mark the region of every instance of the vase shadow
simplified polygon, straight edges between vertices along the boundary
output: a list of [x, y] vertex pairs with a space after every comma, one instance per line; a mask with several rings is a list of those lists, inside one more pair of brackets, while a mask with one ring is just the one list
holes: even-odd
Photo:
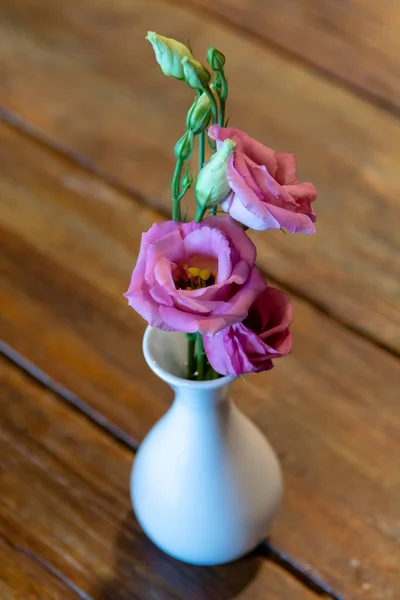
[[204, 567], [188, 565], [170, 557], [157, 548], [145, 535], [141, 530], [131, 510], [121, 522], [115, 545], [115, 555], [112, 577], [98, 582], [91, 594], [92, 600], [128, 600], [148, 598], [179, 600], [233, 600], [248, 586], [256, 576], [264, 560], [256, 551], [241, 559], [229, 564], [212, 567]]

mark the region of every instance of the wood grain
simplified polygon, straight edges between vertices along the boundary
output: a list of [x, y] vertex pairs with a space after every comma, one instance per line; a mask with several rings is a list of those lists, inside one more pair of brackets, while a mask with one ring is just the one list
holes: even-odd
[[32, 557], [28, 555], [22, 548], [16, 548], [11, 544], [0, 538], [0, 554], [1, 560], [0, 583], [0, 596], [2, 600], [79, 600], [81, 596], [41, 565]]
[[[62, 160], [3, 126], [0, 131], [8, 151], [1, 154], [3, 169], [0, 177], [2, 261], [0, 335], [11, 345], [82, 398], [108, 420], [139, 440], [167, 407], [172, 396], [146, 368], [141, 355], [141, 338], [145, 323], [129, 308], [121, 294], [126, 288], [136, 256], [141, 232], [160, 216], [110, 188], [100, 180]], [[234, 384], [234, 396], [241, 407], [267, 433], [282, 459], [286, 483], [285, 502], [273, 536], [275, 544], [318, 573], [334, 588], [351, 598], [380, 599], [400, 592], [397, 568], [400, 558], [398, 533], [400, 486], [398, 429], [400, 425], [399, 395], [400, 365], [394, 358], [320, 314], [305, 303], [295, 300], [294, 349], [292, 355], [277, 363], [274, 371]], [[105, 473], [114, 473], [112, 465], [99, 462]]]
[[200, 53], [213, 41], [227, 53], [231, 98], [229, 109], [231, 122], [272, 147], [299, 154], [299, 178], [314, 181], [319, 191], [318, 212], [318, 232], [316, 236], [285, 236], [280, 232], [257, 235], [260, 261], [268, 273], [310, 299], [324, 311], [395, 352], [400, 352], [399, 270], [400, 183], [397, 175], [400, 143], [400, 121], [331, 82], [321, 79], [314, 71], [278, 55], [263, 44], [248, 38], [238, 38], [237, 33], [209, 16], [192, 12], [187, 3], [181, 7], [155, 0], [130, 3], [119, 0], [111, 4], [105, 0], [74, 0], [62, 4], [47, 0], [3, 0], [4, 17], [0, 27], [3, 50], [0, 56], [0, 102], [19, 113], [48, 137], [91, 160], [95, 167], [117, 178], [155, 206], [169, 211], [170, 201], [168, 185], [173, 168], [173, 144], [182, 132], [185, 110], [193, 98], [191, 92], [182, 85], [155, 72], [156, 63], [150, 46], [144, 39], [146, 29], [156, 29], [184, 40], [189, 37], [196, 51]]
[[390, 0], [384, 3], [378, 3], [373, 0], [346, 0], [342, 2], [298, 0], [191, 0], [192, 4], [204, 8], [213, 13], [255, 34], [267, 43], [271, 42], [284, 51], [288, 50], [298, 57], [321, 69], [327, 74], [338, 78], [353, 89], [358, 87], [361, 94], [365, 93], [378, 103], [398, 114], [400, 110], [400, 78], [399, 74], [400, 60], [400, 9], [397, 0]]
[[[48, 392], [40, 388], [19, 371], [0, 359], [1, 406], [0, 419], [0, 480], [2, 488], [2, 501], [0, 507], [0, 531], [56, 572], [77, 592], [67, 588], [61, 597], [62, 582], [50, 581], [48, 575], [26, 566], [24, 555], [18, 567], [7, 560], [0, 573], [0, 590], [5, 589], [9, 595], [2, 595], [2, 599], [65, 598], [83, 598], [87, 600], [122, 600], [151, 597], [155, 600], [202, 600], [208, 598], [254, 600], [284, 600], [288, 598], [310, 600], [317, 597], [300, 585], [293, 577], [257, 555], [253, 555], [232, 565], [214, 568], [192, 567], [171, 559], [155, 548], [141, 531], [133, 516], [129, 496], [129, 474], [134, 456], [82, 417], [63, 405]], [[16, 567], [20, 572], [20, 577], [15, 576]]]

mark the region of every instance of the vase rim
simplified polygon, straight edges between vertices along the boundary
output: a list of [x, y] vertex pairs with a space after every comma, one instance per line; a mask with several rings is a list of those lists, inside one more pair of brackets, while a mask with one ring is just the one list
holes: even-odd
[[148, 365], [156, 375], [171, 386], [187, 387], [200, 389], [215, 389], [231, 383], [238, 377], [235, 376], [223, 376], [217, 379], [206, 381], [199, 381], [183, 378], [170, 372], [163, 367], [153, 354], [150, 347], [150, 342], [151, 336], [162, 330], [148, 326], [146, 329], [143, 339], [143, 354]]

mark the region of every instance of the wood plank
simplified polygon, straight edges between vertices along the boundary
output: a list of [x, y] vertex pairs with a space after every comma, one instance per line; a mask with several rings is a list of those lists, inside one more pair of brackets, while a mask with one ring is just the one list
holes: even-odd
[[311, 299], [325, 311], [398, 353], [400, 349], [400, 315], [398, 304], [400, 295], [399, 208], [400, 182], [397, 176], [400, 141], [400, 121], [334, 84], [323, 80], [313, 71], [279, 56], [260, 42], [238, 37], [237, 32], [207, 16], [193, 13], [187, 3], [180, 7], [157, 0], [128, 3], [118, 0], [110, 4], [104, 0], [72, 0], [59, 6], [50, 0], [32, 1], [28, 7], [23, 0], [3, 0], [5, 17], [0, 25], [3, 50], [0, 57], [0, 101], [20, 114], [46, 135], [92, 160], [93, 164], [135, 189], [155, 206], [169, 210], [169, 182], [173, 167], [172, 146], [182, 130], [184, 112], [192, 98], [191, 91], [154, 71], [155, 63], [152, 51], [144, 36], [146, 29], [156, 29], [181, 39], [191, 39], [195, 49], [201, 52], [211, 42], [217, 43], [229, 56], [228, 73], [232, 95], [229, 111], [232, 123], [276, 149], [295, 152], [299, 157], [299, 175], [301, 179], [314, 181], [319, 191], [318, 214], [318, 232], [316, 236], [285, 236], [280, 232], [257, 235], [260, 260], [267, 272]]
[[[129, 497], [129, 476], [133, 455], [84, 418], [64, 405], [15, 368], [0, 359], [1, 400], [0, 435], [0, 473], [2, 488], [2, 501], [0, 507], [0, 530], [17, 544], [22, 545], [31, 553], [37, 554], [70, 582], [85, 600], [147, 598], [157, 600], [218, 598], [224, 600], [232, 597], [251, 600], [271, 599], [282, 600], [293, 597], [303, 600], [317, 598], [287, 573], [255, 554], [231, 565], [214, 568], [195, 568], [171, 559], [154, 547], [141, 531], [133, 515]], [[0, 587], [9, 586], [16, 593], [19, 587], [30, 590], [30, 573], [21, 572], [21, 580], [9, 581], [9, 570], [13, 576], [13, 565], [6, 565], [6, 570], [0, 570]], [[66, 590], [65, 596], [51, 595], [52, 589], [43, 592], [39, 585], [37, 598], [73, 598]], [[1, 596], [5, 600], [20, 596]], [[33, 596], [23, 595], [24, 600]]]
[[399, 113], [400, 105], [400, 79], [399, 75], [400, 37], [400, 12], [397, 0], [389, 0], [384, 3], [378, 3], [373, 0], [349, 0], [343, 2], [296, 0], [191, 0], [191, 3], [234, 23], [241, 29], [244, 28], [270, 43], [276, 44], [281, 49], [290, 51], [300, 58], [320, 68], [329, 75], [336, 76], [352, 87], [356, 87], [390, 110]]
[[82, 597], [58, 578], [47, 570], [25, 552], [21, 549], [16, 548], [12, 545], [0, 538], [0, 554], [1, 560], [0, 583], [0, 597], [4, 600], [78, 600]]
[[[155, 212], [141, 207], [103, 183], [2, 126], [1, 132], [7, 148], [0, 183], [2, 206], [0, 221], [3, 250], [0, 325], [0, 337], [81, 397], [129, 435], [140, 439], [167, 407], [172, 395], [146, 368], [141, 357], [141, 337], [145, 324], [127, 307], [123, 296], [136, 255], [141, 231], [159, 217]], [[292, 355], [277, 363], [274, 371], [236, 383], [233, 394], [241, 407], [266, 431], [282, 459], [286, 483], [285, 503], [275, 529], [274, 543], [317, 571], [334, 588], [352, 598], [363, 598], [366, 591], [377, 600], [382, 589], [388, 597], [400, 588], [396, 569], [400, 559], [397, 531], [400, 489], [398, 429], [400, 425], [398, 394], [400, 379], [399, 361], [320, 314], [303, 302], [294, 301], [295, 317], [294, 329], [295, 345]], [[103, 469], [112, 472], [110, 464]]]

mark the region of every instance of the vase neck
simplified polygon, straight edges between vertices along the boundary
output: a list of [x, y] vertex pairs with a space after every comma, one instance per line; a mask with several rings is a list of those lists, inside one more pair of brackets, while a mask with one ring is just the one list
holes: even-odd
[[190, 384], [182, 385], [173, 385], [171, 386], [175, 392], [175, 404], [184, 404], [187, 409], [206, 411], [218, 410], [223, 405], [227, 405], [229, 400], [229, 391], [230, 385], [226, 383], [218, 387], [211, 388], [206, 386], [202, 387], [196, 381], [197, 385], [192, 387]]
[[216, 406], [225, 402], [227, 405], [229, 384], [235, 380], [234, 376], [229, 376], [214, 380], [204, 381], [192, 381], [185, 379], [186, 373], [187, 346], [188, 342], [185, 334], [178, 332], [167, 332], [159, 329], [148, 327], [145, 334], [143, 344], [144, 356], [150, 368], [164, 381], [174, 389], [177, 402], [184, 402], [189, 406], [202, 408]]

